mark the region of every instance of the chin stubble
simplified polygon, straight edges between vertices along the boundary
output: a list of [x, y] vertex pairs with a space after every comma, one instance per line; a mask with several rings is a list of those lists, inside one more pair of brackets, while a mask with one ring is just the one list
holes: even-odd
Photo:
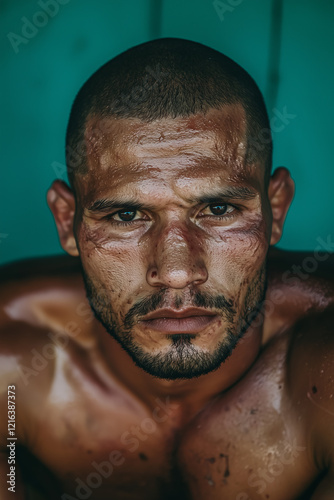
[[[158, 352], [146, 352], [133, 338], [132, 331], [139, 318], [164, 306], [168, 292], [167, 288], [161, 289], [150, 296], [137, 301], [130, 309], [125, 316], [122, 325], [116, 320], [116, 316], [106, 295], [99, 293], [90, 278], [84, 273], [84, 278], [88, 300], [96, 317], [106, 330], [121, 346], [129, 355], [135, 364], [153, 376], [169, 380], [188, 379], [201, 376], [217, 369], [232, 353], [236, 346], [260, 311], [264, 299], [266, 286], [264, 265], [248, 287], [241, 314], [237, 319], [233, 303], [220, 294], [214, 295], [190, 289], [191, 306], [216, 310], [228, 325], [223, 340], [219, 342], [213, 353], [194, 345], [192, 341], [196, 338], [196, 334], [170, 334], [165, 337], [170, 340], [170, 345]], [[179, 295], [175, 301], [175, 308], [181, 308], [184, 302], [183, 298]]]

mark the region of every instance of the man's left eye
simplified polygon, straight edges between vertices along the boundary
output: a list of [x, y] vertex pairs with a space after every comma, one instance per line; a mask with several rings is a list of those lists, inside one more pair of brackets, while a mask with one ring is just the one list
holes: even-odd
[[206, 207], [202, 212], [204, 215], [212, 215], [221, 216], [232, 213], [235, 209], [234, 207], [228, 204], [216, 203], [215, 204], [211, 204]]

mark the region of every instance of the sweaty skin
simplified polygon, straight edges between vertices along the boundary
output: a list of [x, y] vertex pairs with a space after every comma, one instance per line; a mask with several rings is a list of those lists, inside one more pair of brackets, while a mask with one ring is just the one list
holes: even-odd
[[[75, 196], [63, 182], [56, 180], [47, 195], [63, 248], [71, 255], [9, 265], [3, 272], [0, 352], [1, 387], [1, 499], [12, 498], [5, 480], [8, 472], [7, 386], [15, 386], [16, 416], [16, 499], [26, 498], [27, 490], [34, 491], [32, 498], [91, 499], [149, 500], [177, 498], [246, 500], [255, 499], [287, 500], [298, 499], [327, 500], [333, 497], [334, 404], [333, 285], [333, 259], [325, 243], [313, 255], [275, 250], [293, 194], [293, 183], [286, 168], [277, 169], [266, 187], [262, 164], [245, 165], [247, 139], [244, 111], [236, 105], [202, 115], [146, 123], [135, 120], [89, 118], [86, 137], [87, 170], [75, 179]], [[132, 357], [168, 359], [174, 371], [187, 362], [174, 347], [170, 333], [189, 334], [193, 352], [214, 356], [220, 343], [226, 341], [228, 328], [236, 339], [243, 325], [244, 334], [228, 358], [217, 369], [193, 378], [158, 378], [135, 364]], [[135, 305], [159, 292], [162, 296], [158, 307], [146, 317], [136, 316], [130, 330], [131, 342], [124, 351], [124, 321]], [[218, 314], [217, 307], [194, 308], [195, 293], [224, 296], [229, 314]], [[262, 303], [258, 316], [246, 316]], [[91, 306], [100, 314], [103, 324], [93, 315]], [[89, 291], [87, 300], [83, 275]]]

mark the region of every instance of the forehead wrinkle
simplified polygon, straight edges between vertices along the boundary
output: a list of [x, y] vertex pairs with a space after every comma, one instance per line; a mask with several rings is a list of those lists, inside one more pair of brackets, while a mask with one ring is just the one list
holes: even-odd
[[155, 139], [154, 136], [145, 135], [143, 139], [125, 138], [116, 145], [105, 144], [100, 155], [100, 164], [103, 169], [109, 164], [116, 163], [124, 165], [126, 163], [138, 163], [142, 160], [164, 159], [170, 157], [186, 156], [187, 157], [194, 155], [202, 156], [204, 153], [214, 155], [217, 150], [217, 141], [215, 135], [212, 133], [199, 134], [198, 132], [194, 138], [194, 134], [189, 132], [182, 137], [178, 134], [167, 140], [160, 141]]
[[240, 155], [226, 154], [220, 149], [216, 148], [207, 152], [203, 147], [195, 148], [190, 146], [188, 149], [179, 150], [167, 155], [163, 156], [156, 151], [149, 156], [144, 154], [140, 157], [133, 155], [130, 162], [130, 155], [124, 156], [121, 162], [106, 150], [100, 157], [98, 168], [108, 172], [108, 178], [112, 177], [115, 181], [120, 175], [124, 179], [129, 176], [137, 179], [143, 176], [147, 178], [154, 178], [163, 171], [168, 176], [167, 167], [171, 168], [176, 167], [170, 175], [177, 176], [200, 176], [207, 175], [206, 170], [218, 170], [222, 171], [227, 169], [235, 171], [237, 167], [239, 171], [245, 159]]
[[217, 141], [213, 137], [203, 140], [203, 138], [199, 141], [195, 138], [182, 144], [176, 141], [176, 145], [172, 147], [169, 143], [162, 145], [149, 143], [145, 146], [133, 146], [125, 144], [122, 152], [122, 156], [113, 150], [108, 148], [100, 155], [99, 166], [104, 170], [109, 169], [113, 169], [115, 173], [121, 168], [127, 169], [130, 173], [145, 172], [149, 170], [151, 173], [155, 171], [160, 171], [161, 160], [171, 160], [164, 162], [165, 166], [172, 165], [176, 162], [182, 166], [180, 162], [184, 159], [188, 165], [191, 160], [193, 167], [197, 164], [202, 167], [204, 162], [218, 162], [220, 167], [242, 167], [245, 159], [244, 151], [244, 143], [241, 141], [231, 147]]
[[88, 191], [96, 191], [101, 192], [101, 188], [108, 191], [108, 184], [112, 186], [112, 190], [118, 190], [124, 187], [129, 191], [145, 182], [148, 186], [157, 181], [159, 182], [161, 186], [172, 181], [174, 186], [186, 186], [201, 179], [204, 182], [212, 184], [219, 182], [224, 182], [228, 181], [235, 184], [241, 181], [247, 181], [246, 171], [241, 176], [233, 162], [232, 167], [227, 162], [229, 158], [223, 159], [216, 153], [213, 158], [207, 154], [196, 155], [192, 152], [187, 155], [187, 161], [185, 166], [180, 161], [180, 157], [172, 158], [165, 158], [162, 165], [161, 158], [159, 158], [155, 161], [151, 159], [150, 163], [132, 163], [125, 165], [106, 165], [105, 168], [106, 175], [103, 180], [97, 172], [90, 177], [89, 187], [87, 184]]
[[[103, 182], [98, 171], [107, 171], [109, 180], [112, 176], [114, 182], [119, 175], [123, 178], [129, 174], [133, 180], [144, 176], [149, 179], [154, 179], [164, 166], [168, 167], [175, 164], [179, 167], [178, 172], [181, 176], [193, 177], [202, 177], [202, 172], [205, 165], [212, 169], [230, 170], [229, 175], [231, 180], [236, 181], [240, 178], [244, 179], [246, 174], [245, 169], [245, 112], [243, 108], [233, 105], [221, 110], [212, 110], [204, 115], [195, 115], [185, 118], [168, 118], [149, 123], [144, 123], [138, 119], [121, 119], [112, 117], [103, 120], [103, 126], [99, 125], [102, 118], [94, 117], [90, 123], [94, 146], [91, 150], [90, 163], [90, 170], [96, 181]], [[94, 131], [98, 128], [103, 132], [94, 141]], [[180, 160], [186, 159], [187, 164], [183, 170]], [[146, 134], [141, 133], [144, 126]], [[191, 167], [190, 176], [187, 167]], [[159, 162], [163, 159], [163, 165]]]
[[207, 151], [213, 148], [214, 143], [212, 139], [203, 140], [202, 137], [199, 142], [198, 138], [192, 138], [191, 140], [187, 139], [175, 140], [175, 143], [171, 142], [165, 142], [164, 144], [148, 143], [144, 146], [133, 146], [131, 149], [137, 158], [149, 159], [162, 158], [166, 158], [175, 156], [190, 155], [202, 155], [203, 150]]
[[224, 105], [221, 109], [211, 109], [207, 113], [192, 115], [188, 117], [168, 118], [159, 119], [152, 122], [144, 122], [136, 118], [128, 119], [112, 117], [104, 118], [95, 115], [88, 118], [86, 122], [85, 138], [92, 145], [110, 149], [119, 147], [129, 149], [129, 145], [135, 152], [143, 146], [148, 150], [157, 148], [157, 142], [161, 150], [176, 143], [186, 149], [192, 148], [198, 140], [203, 142], [202, 146], [207, 145], [211, 148], [211, 143], [222, 142], [225, 146], [240, 143], [240, 138], [246, 134], [246, 120], [245, 111], [240, 104]]
[[187, 143], [198, 140], [198, 136], [202, 137], [205, 132], [208, 136], [213, 134], [210, 130], [205, 131], [203, 130], [196, 130], [187, 128], [184, 118], [180, 120], [176, 119], [164, 119], [154, 122], [154, 128], [151, 124], [147, 124], [145, 133], [141, 133], [139, 128], [137, 136], [133, 136], [133, 143], [145, 146], [157, 142], [163, 146], [169, 142]]

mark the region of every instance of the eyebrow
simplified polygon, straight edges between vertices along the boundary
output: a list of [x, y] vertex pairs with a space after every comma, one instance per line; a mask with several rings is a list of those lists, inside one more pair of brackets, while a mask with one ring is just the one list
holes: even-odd
[[230, 186], [220, 190], [216, 191], [207, 195], [201, 196], [197, 198], [186, 200], [192, 202], [209, 203], [213, 203], [219, 201], [223, 199], [244, 200], [245, 201], [253, 199], [259, 194], [254, 190], [245, 186]]
[[[198, 197], [185, 199], [189, 203], [213, 203], [228, 199], [239, 200], [250, 200], [255, 198], [258, 193], [252, 189], [244, 186], [233, 186], [218, 191], [212, 192], [207, 195], [202, 195]], [[114, 199], [101, 199], [97, 200], [86, 209], [92, 213], [107, 213], [116, 208], [126, 207], [126, 208], [134, 210], [139, 210], [143, 208], [150, 209], [154, 209], [153, 205], [141, 203], [134, 200], [118, 199], [112, 198]]]
[[[106, 213], [116, 208], [126, 207], [133, 210], [139, 210], [144, 207], [144, 204], [130, 200], [104, 199], [100, 199], [102, 200], [97, 200], [89, 207], [86, 209], [90, 212], [97, 212]], [[149, 208], [149, 206], [145, 205], [146, 208]]]

